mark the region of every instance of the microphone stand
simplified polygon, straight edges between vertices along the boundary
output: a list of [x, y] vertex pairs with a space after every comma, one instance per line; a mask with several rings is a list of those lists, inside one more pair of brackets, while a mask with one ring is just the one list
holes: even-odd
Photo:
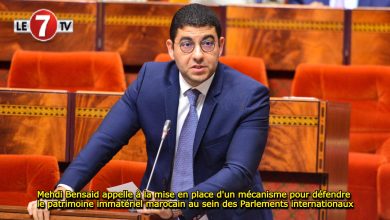
[[163, 143], [170, 129], [171, 123], [171, 121], [170, 120], [166, 120], [164, 124], [162, 135], [160, 143], [156, 157], [156, 158], [153, 165], [150, 176], [149, 177], [148, 182], [146, 187], [146, 191], [148, 191], [151, 180], [154, 173], [155, 168], [162, 146]]

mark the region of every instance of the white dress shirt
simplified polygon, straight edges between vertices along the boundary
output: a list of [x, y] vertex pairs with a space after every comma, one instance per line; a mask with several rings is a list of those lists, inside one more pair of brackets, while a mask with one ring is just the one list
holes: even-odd
[[358, 7], [358, 0], [330, 0], [329, 2], [329, 6], [334, 8], [338, 8], [353, 9]]

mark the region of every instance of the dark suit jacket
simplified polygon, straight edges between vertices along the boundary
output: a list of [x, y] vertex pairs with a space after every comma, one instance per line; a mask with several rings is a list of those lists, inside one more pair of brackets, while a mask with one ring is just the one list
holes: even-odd
[[[226, 191], [263, 191], [262, 182], [257, 169], [267, 141], [269, 112], [269, 100], [268, 89], [259, 83], [219, 62], [214, 78], [207, 95], [199, 120], [194, 143], [194, 181], [196, 186], [187, 191], [217, 192], [222, 189]], [[179, 90], [178, 70], [174, 61], [167, 63], [145, 63], [140, 71], [138, 78], [127, 90], [123, 96], [112, 108], [97, 131], [77, 157], [67, 169], [60, 182], [79, 190], [105, 165], [122, 146], [128, 143], [129, 138], [141, 128], [145, 134], [148, 160], [147, 167], [142, 183], [141, 189], [145, 188], [156, 156], [161, 136], [164, 121], [168, 119], [172, 121], [171, 129], [161, 151], [150, 186], [151, 191], [169, 191], [174, 158]], [[264, 209], [244, 209], [212, 210], [188, 209], [183, 211], [187, 220], [206, 211], [209, 219], [273, 219], [270, 210]]]

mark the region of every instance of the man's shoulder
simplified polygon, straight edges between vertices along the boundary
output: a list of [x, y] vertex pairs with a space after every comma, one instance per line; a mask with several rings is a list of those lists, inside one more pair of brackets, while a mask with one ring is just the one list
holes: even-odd
[[145, 62], [141, 69], [140, 74], [142, 74], [144, 79], [153, 80], [159, 80], [163, 79], [168, 80], [174, 76], [178, 71], [177, 67], [174, 61], [171, 61], [167, 62]]
[[165, 70], [169, 70], [173, 68], [176, 68], [176, 65], [174, 61], [164, 62], [157, 62], [151, 61], [149, 62], [145, 62], [143, 66], [145, 69], [145, 71], [160, 71], [160, 72]]

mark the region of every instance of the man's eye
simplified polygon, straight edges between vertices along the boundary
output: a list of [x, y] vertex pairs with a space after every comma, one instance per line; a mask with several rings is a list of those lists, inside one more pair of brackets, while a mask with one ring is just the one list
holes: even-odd
[[190, 42], [183, 42], [182, 41], [181, 46], [186, 47], [191, 47], [192, 45], [192, 43]]
[[211, 46], [215, 43], [212, 41], [203, 41], [202, 44], [206, 46]]

